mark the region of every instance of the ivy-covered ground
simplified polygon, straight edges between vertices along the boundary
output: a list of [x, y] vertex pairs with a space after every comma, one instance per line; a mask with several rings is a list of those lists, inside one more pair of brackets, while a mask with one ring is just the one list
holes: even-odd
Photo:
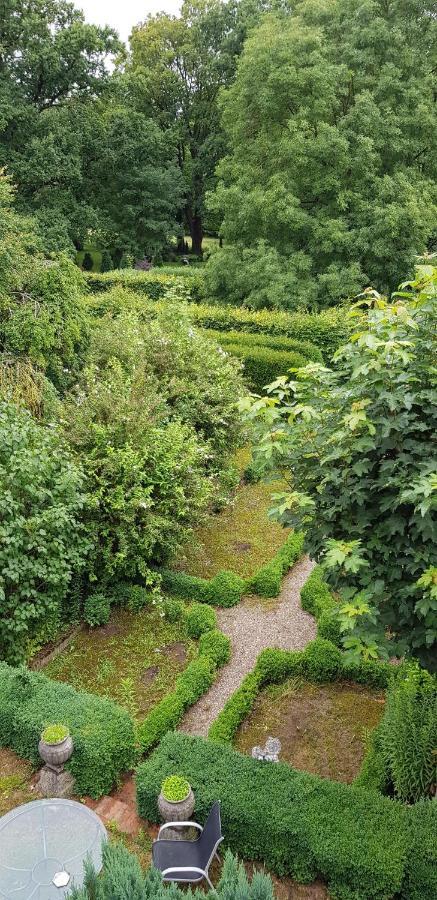
[[192, 540], [172, 566], [195, 576], [211, 578], [221, 570], [231, 570], [244, 577], [251, 577], [255, 571], [271, 559], [283, 543], [288, 533], [282, 526], [269, 520], [267, 514], [271, 504], [271, 495], [282, 487], [282, 483], [244, 483], [243, 473], [250, 460], [250, 451], [243, 449], [236, 454], [235, 462], [242, 479], [230, 504], [219, 514], [210, 515], [206, 523], [197, 529]]
[[234, 743], [237, 750], [250, 753], [254, 745], [263, 745], [270, 734], [281, 739], [282, 749], [280, 758], [297, 768], [337, 781], [352, 782], [360, 769], [369, 735], [381, 719], [384, 708], [384, 693], [359, 685], [347, 683], [333, 683], [318, 685], [289, 678], [285, 683], [270, 685], [261, 692], [252, 711], [240, 728]]
[[44, 672], [48, 677], [70, 683], [75, 688], [107, 696], [126, 707], [135, 715], [143, 716], [168, 692], [173, 689], [177, 676], [197, 654], [197, 644], [187, 637], [185, 626], [181, 621], [171, 624], [164, 619], [158, 606], [135, 613], [119, 610], [114, 611], [108, 625], [81, 632], [61, 654], [44, 668]]

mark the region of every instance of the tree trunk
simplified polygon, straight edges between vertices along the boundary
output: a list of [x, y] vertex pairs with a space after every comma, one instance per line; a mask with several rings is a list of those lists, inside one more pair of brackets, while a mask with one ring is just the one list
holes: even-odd
[[202, 257], [202, 253], [203, 255], [202, 246], [203, 234], [202, 219], [200, 215], [196, 214], [191, 218], [190, 225], [190, 230], [192, 242], [192, 253]]

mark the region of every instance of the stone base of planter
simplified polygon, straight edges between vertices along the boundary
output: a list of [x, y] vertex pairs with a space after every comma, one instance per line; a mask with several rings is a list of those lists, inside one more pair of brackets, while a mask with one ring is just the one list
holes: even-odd
[[[195, 805], [195, 799], [192, 789], [184, 800], [176, 802], [172, 802], [165, 799], [161, 792], [158, 798], [158, 808], [163, 822], [191, 821]], [[198, 829], [181, 827], [174, 829], [170, 828], [165, 830], [162, 837], [169, 840], [192, 840], [199, 836]]]
[[74, 779], [70, 772], [66, 771], [62, 768], [58, 770], [47, 765], [41, 769], [36, 786], [37, 790], [45, 797], [67, 798], [72, 796], [74, 792]]

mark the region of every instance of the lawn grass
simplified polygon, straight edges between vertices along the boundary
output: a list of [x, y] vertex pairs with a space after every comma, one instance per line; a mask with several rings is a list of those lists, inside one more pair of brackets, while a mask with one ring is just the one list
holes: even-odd
[[384, 693], [364, 686], [350, 683], [331, 683], [319, 685], [292, 678], [281, 684], [271, 684], [261, 691], [250, 714], [240, 727], [234, 741], [235, 749], [250, 754], [254, 745], [263, 746], [267, 737], [271, 735], [279, 738], [282, 745], [280, 759], [299, 769], [337, 781], [352, 782], [358, 773], [363, 759], [369, 735], [381, 719], [384, 709]]
[[[271, 504], [271, 494], [284, 487], [280, 482], [266, 484], [261, 482], [249, 484], [240, 482], [232, 502], [218, 514], [210, 515], [205, 524], [195, 530], [190, 542], [173, 563], [172, 568], [200, 577], [211, 578], [221, 570], [231, 570], [245, 578], [251, 578], [259, 568], [270, 560], [284, 542], [289, 531], [280, 525], [269, 520], [267, 514]], [[244, 449], [238, 452], [235, 462], [241, 474], [250, 462], [250, 450]]]
[[108, 697], [128, 709], [132, 715], [143, 718], [157, 702], [174, 687], [177, 676], [197, 654], [197, 644], [187, 637], [185, 625], [182, 621], [171, 624], [162, 617], [158, 607], [133, 614], [123, 610], [115, 610], [107, 626], [91, 629], [84, 629], [63, 652], [43, 669], [45, 675], [56, 680], [67, 682], [77, 689]]

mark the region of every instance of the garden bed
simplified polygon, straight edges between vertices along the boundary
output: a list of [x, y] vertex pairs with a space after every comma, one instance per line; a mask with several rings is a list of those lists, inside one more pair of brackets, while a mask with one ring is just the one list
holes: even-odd
[[379, 722], [384, 711], [384, 693], [364, 686], [346, 682], [322, 684], [313, 684], [292, 677], [282, 684], [272, 684], [263, 689], [257, 698], [252, 711], [239, 728], [234, 741], [235, 748], [250, 755], [253, 745], [264, 745], [266, 737], [272, 735], [280, 739], [282, 746], [280, 759], [299, 769], [338, 781], [351, 783], [358, 773], [365, 753], [368, 735]]
[[82, 631], [73, 641], [64, 652], [44, 668], [44, 674], [53, 679], [71, 684], [74, 688], [107, 697], [128, 708], [131, 713], [142, 717], [173, 688], [179, 674], [197, 654], [197, 644], [187, 637], [185, 625], [182, 621], [170, 623], [162, 617], [159, 610], [150, 608], [137, 613], [131, 613], [125, 610], [115, 610], [108, 624], [101, 627]]
[[[237, 489], [233, 501], [218, 514], [211, 515], [203, 526], [196, 530], [192, 539], [171, 567], [197, 577], [212, 578], [221, 570], [232, 571], [244, 578], [251, 578], [260, 567], [269, 562], [283, 544], [286, 537], [290, 532], [277, 523], [268, 519], [268, 511], [271, 506], [271, 494], [283, 487], [282, 483], [246, 483], [242, 480]], [[250, 461], [250, 451], [242, 450], [236, 455], [236, 463], [241, 475]]]
[[39, 798], [39, 794], [34, 788], [34, 771], [31, 763], [26, 760], [19, 758], [13, 751], [6, 748], [0, 748], [0, 817], [4, 815], [12, 809], [23, 804]]

